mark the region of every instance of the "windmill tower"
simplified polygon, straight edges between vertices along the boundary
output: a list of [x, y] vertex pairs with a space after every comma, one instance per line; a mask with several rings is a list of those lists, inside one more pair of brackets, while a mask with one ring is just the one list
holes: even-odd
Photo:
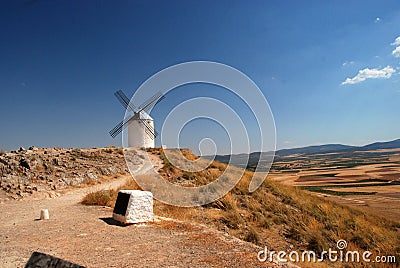
[[154, 119], [146, 111], [152, 106], [165, 97], [159, 92], [149, 99], [137, 109], [129, 100], [123, 92], [120, 90], [114, 93], [114, 94], [121, 103], [127, 110], [130, 114], [122, 121], [115, 126], [109, 133], [114, 138], [128, 125], [128, 147], [137, 147], [154, 148], [155, 144], [154, 142], [155, 138], [158, 134], [154, 127]]
[[154, 140], [155, 136], [154, 129], [154, 121], [152, 117], [144, 111], [140, 113], [136, 113], [132, 119], [128, 124], [128, 147], [137, 147], [154, 148], [155, 145]]

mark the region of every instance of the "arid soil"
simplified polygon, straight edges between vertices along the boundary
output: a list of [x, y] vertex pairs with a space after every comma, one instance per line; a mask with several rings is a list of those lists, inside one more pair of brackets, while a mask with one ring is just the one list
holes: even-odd
[[[84, 185], [80, 188], [67, 187], [56, 195], [30, 195], [18, 200], [3, 199], [0, 204], [0, 238], [2, 242], [0, 246], [0, 267], [23, 267], [29, 258], [33, 251], [43, 252], [88, 267], [271, 267], [277, 265], [273, 263], [260, 263], [257, 259], [257, 253], [261, 248], [223, 233], [198, 224], [187, 223], [159, 217], [152, 223], [121, 226], [111, 219], [112, 209], [105, 207], [90, 207], [79, 204], [82, 198], [89, 192], [104, 189], [116, 188], [124, 184], [125, 180], [132, 178], [125, 176], [93, 186]], [[48, 209], [50, 214], [50, 220], [39, 220], [40, 209]]]

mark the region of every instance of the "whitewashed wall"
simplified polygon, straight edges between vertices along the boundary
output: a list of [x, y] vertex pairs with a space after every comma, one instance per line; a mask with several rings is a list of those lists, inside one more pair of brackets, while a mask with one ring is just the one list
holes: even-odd
[[[149, 135], [145, 132], [145, 126], [137, 120], [133, 120], [129, 123], [128, 128], [128, 147], [137, 147], [154, 148], [155, 146], [154, 139]], [[154, 121], [152, 120], [148, 120], [149, 125], [154, 129]]]

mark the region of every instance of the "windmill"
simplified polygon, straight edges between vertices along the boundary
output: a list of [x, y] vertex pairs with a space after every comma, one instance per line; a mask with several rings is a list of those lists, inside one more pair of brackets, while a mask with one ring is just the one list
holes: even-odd
[[123, 121], [119, 122], [109, 133], [114, 139], [124, 128], [128, 126], [128, 147], [137, 147], [154, 148], [154, 139], [158, 134], [154, 127], [154, 121], [147, 112], [149, 108], [153, 106], [162, 99], [164, 98], [163, 94], [159, 92], [154, 95], [140, 106], [137, 108], [132, 104], [122, 90], [118, 90], [114, 94], [126, 110], [132, 114], [126, 117]]

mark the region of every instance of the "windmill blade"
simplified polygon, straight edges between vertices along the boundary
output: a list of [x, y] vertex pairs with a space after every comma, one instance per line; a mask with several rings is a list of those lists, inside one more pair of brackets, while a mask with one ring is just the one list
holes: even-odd
[[154, 134], [151, 129], [152, 128], [148, 128], [145, 124], [144, 122], [139, 120], [139, 123], [140, 121], [143, 125], [145, 133], [152, 139], [154, 139]]
[[147, 135], [149, 135], [149, 136], [154, 138], [155, 136], [154, 129], [147, 123], [146, 119], [138, 119], [137, 118], [138, 122], [142, 123], [145, 129], [144, 129]]
[[162, 99], [164, 98], [164, 95], [160, 92], [158, 92], [154, 95], [139, 107], [139, 112], [143, 111], [147, 111], [145, 110], [150, 107], [150, 105], [154, 104], [154, 105]]
[[123, 129], [127, 126], [127, 123], [132, 120], [134, 116], [132, 116], [127, 119], [125, 119], [117, 124], [113, 129], [109, 131], [109, 134], [114, 138], [120, 133], [121, 133]]
[[109, 134], [113, 137], [111, 138], [115, 138], [122, 130], [123, 121], [122, 121], [116, 125], [113, 129], [109, 131]]
[[146, 125], [148, 129], [153, 133], [151, 134], [155, 137], [158, 136], [158, 133], [153, 126], [152, 126], [146, 121], [145, 125]]
[[119, 90], [114, 93], [114, 94], [116, 97], [124, 107], [125, 108], [127, 108], [129, 103], [129, 101], [125, 94], [124, 94], [122, 90]]
[[140, 122], [143, 123], [146, 128], [146, 133], [154, 139], [154, 137], [158, 136], [158, 132], [148, 123], [146, 119], [139, 119]]
[[133, 104], [131, 104], [129, 99], [128, 98], [124, 93], [122, 90], [119, 90], [114, 93], [114, 94], [120, 102], [124, 107], [125, 109], [129, 109], [131, 111], [135, 112], [136, 109]]

